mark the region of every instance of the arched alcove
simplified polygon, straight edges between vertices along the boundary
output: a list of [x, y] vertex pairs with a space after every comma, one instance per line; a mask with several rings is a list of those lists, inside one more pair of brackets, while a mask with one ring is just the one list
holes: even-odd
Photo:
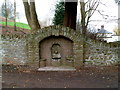
[[61, 46], [58, 44], [56, 43], [52, 45], [51, 50], [51, 54], [52, 60], [57, 60], [57, 61], [61, 60], [61, 52], [62, 54], [61, 50]]
[[41, 41], [39, 43], [39, 50], [40, 60], [41, 60], [45, 59], [46, 61], [46, 66], [59, 66], [67, 64], [65, 63], [66, 57], [72, 56], [73, 54], [73, 41], [63, 36], [50, 36], [48, 37], [47, 37]]

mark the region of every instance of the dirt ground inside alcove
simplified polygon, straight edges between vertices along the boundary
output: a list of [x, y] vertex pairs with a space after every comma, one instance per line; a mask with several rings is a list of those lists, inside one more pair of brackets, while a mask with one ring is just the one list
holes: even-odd
[[42, 72], [30, 69], [26, 70], [21, 69], [16, 69], [16, 67], [12, 67], [12, 68], [8, 66], [3, 66], [2, 71], [2, 87], [5, 88], [118, 88], [118, 82], [120, 81], [118, 77], [118, 66], [96, 67], [84, 67], [80, 68], [76, 71], [54, 71]]

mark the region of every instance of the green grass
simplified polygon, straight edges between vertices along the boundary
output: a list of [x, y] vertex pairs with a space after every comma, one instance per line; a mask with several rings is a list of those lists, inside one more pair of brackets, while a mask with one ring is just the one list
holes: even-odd
[[[24, 23], [16, 22], [16, 27], [27, 29], [30, 29], [29, 25]], [[14, 22], [7, 22], [7, 25], [10, 26], [14, 26]], [[5, 25], [6, 25], [6, 22], [0, 22], [0, 24]]]

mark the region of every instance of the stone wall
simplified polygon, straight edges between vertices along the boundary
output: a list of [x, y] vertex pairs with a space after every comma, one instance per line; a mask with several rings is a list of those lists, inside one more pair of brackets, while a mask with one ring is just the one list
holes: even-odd
[[119, 54], [120, 47], [118, 47], [118, 44], [113, 45], [113, 43], [108, 43], [95, 40], [88, 39], [86, 40], [85, 53], [85, 58], [86, 58], [85, 62], [86, 60], [85, 64], [88, 65], [96, 65], [100, 66], [109, 65], [107, 66], [112, 65], [117, 65], [119, 61], [118, 52]]
[[26, 39], [25, 38], [21, 36], [19, 39], [19, 37], [11, 36], [13, 35], [9, 36], [5, 35], [7, 36], [2, 36], [2, 42], [1, 40], [2, 46], [0, 51], [2, 55], [2, 63], [5, 64], [11, 64], [18, 65], [22, 65], [26, 64], [27, 58], [26, 43]]
[[[39, 30], [36, 33], [28, 35], [17, 35], [19, 36], [13, 35], [3, 35], [2, 38], [2, 47], [0, 50], [0, 51], [2, 55], [2, 63], [5, 64], [23, 65], [28, 65], [35, 66], [38, 68], [40, 64], [40, 48], [39, 46], [41, 41], [45, 39], [45, 38], [49, 38], [51, 36], [57, 37], [62, 36], [67, 38], [72, 41], [72, 45], [73, 49], [72, 54], [73, 52], [72, 57], [74, 61], [73, 63], [75, 67], [78, 67], [83, 65], [83, 41], [86, 41], [85, 49], [85, 65], [113, 65], [117, 64], [119, 60], [118, 55], [120, 48], [117, 46], [112, 45], [104, 42], [96, 41], [87, 38], [86, 40], [83, 37], [80, 33], [80, 32], [74, 30], [67, 27], [59, 26], [51, 26]], [[66, 45], [65, 48], [67, 45], [66, 43]]]

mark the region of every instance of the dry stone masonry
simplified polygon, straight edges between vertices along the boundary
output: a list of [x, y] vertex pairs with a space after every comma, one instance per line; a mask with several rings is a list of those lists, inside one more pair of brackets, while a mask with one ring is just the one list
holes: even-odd
[[1, 50], [2, 54], [2, 63], [5, 64], [11, 64], [20, 65], [24, 65], [27, 59], [26, 43], [26, 39], [22, 37], [23, 38], [19, 37], [21, 38], [16, 37], [12, 37], [12, 35], [10, 36], [2, 36], [2, 46]]
[[[21, 65], [26, 65], [35, 66], [36, 68], [40, 67], [53, 66], [57, 67], [60, 66], [65, 66], [80, 67], [84, 65], [115, 65], [117, 64], [119, 60], [118, 55], [119, 51], [119, 47], [114, 45], [108, 44], [104, 42], [97, 41], [87, 38], [86, 41], [83, 37], [80, 33], [80, 32], [74, 30], [67, 27], [59, 26], [60, 25], [56, 26], [51, 26], [43, 28], [39, 30], [35, 33], [34, 34], [20, 35], [2, 35], [2, 46], [1, 50], [2, 54], [2, 63], [6, 65], [6, 64]], [[83, 40], [85, 40], [85, 58], [85, 63], [83, 63]]]
[[120, 59], [118, 55], [119, 55], [120, 51], [119, 53], [120, 47], [117, 46], [120, 45], [120, 42], [118, 45], [116, 42], [114, 46], [113, 44], [115, 43], [109, 43], [97, 41], [92, 40], [88, 39], [86, 41], [86, 46], [85, 51], [86, 51], [85, 53], [86, 57], [85, 64], [88, 65], [99, 65], [97, 66], [101, 65], [99, 66], [112, 65], [117, 65]]

